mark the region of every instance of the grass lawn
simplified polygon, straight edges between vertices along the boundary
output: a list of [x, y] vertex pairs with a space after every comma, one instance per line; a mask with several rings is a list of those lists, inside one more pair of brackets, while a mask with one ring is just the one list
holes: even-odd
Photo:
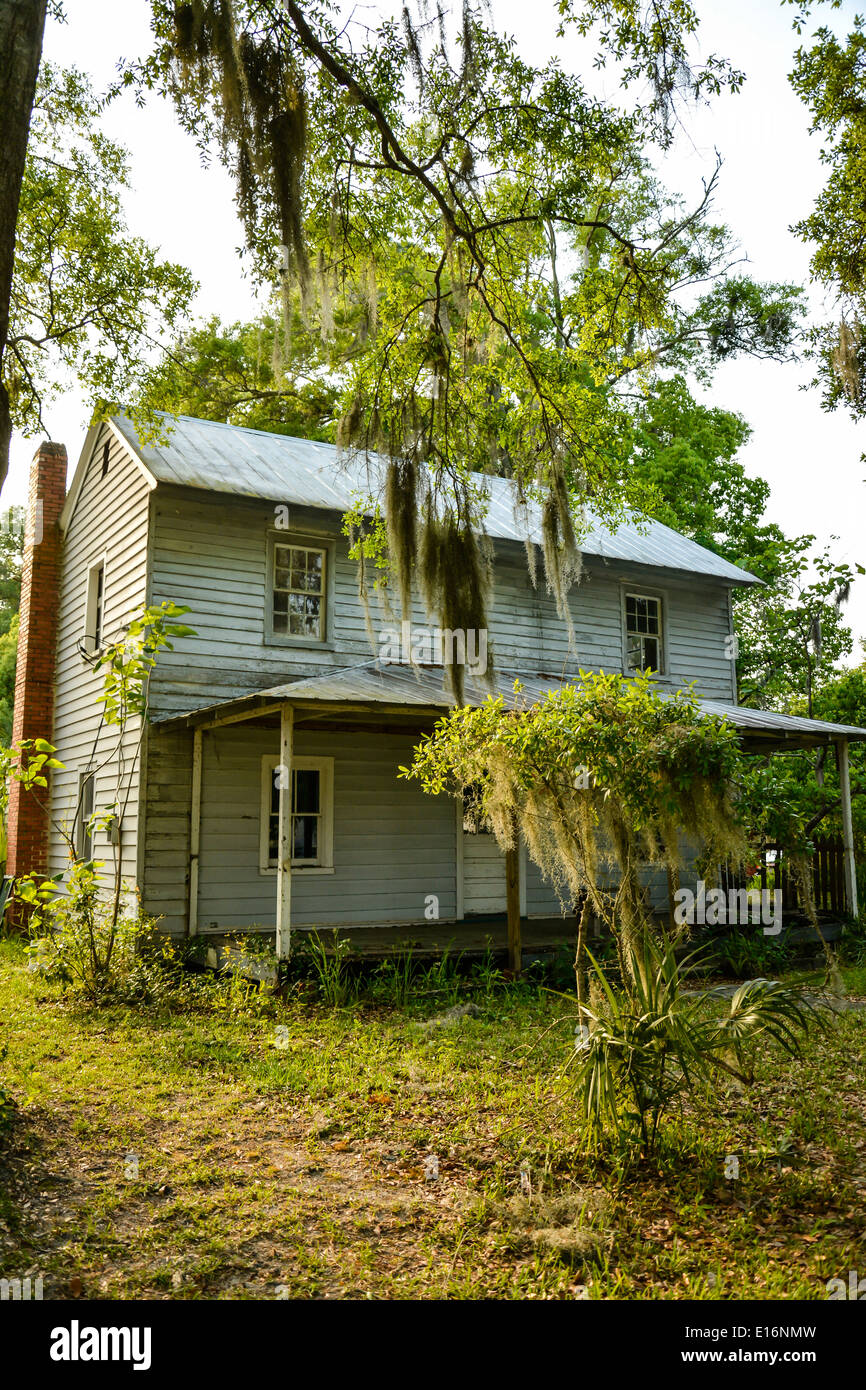
[[[400, 1005], [382, 998], [331, 1010], [300, 990], [285, 1003], [233, 987], [211, 986], [187, 1007], [85, 1009], [28, 971], [20, 944], [0, 941], [0, 1047], [9, 1046], [0, 1073], [18, 1105], [0, 1140], [0, 1277], [43, 1274], [46, 1297], [175, 1298], [826, 1298], [825, 1281], [866, 1269], [863, 1211], [866, 1194], [866, 1015], [846, 1013], [812, 1035], [800, 1062], [766, 1049], [756, 1086], [714, 1102], [696, 1100], [668, 1126], [666, 1150], [655, 1162], [625, 1170], [585, 1155], [558, 1074], [573, 1037], [573, 1006], [536, 986], [502, 987], [488, 971], [476, 980], [468, 1016], [429, 1024], [457, 1000], [459, 985], [427, 977], [427, 991]], [[849, 991], [866, 994], [863, 970], [845, 975]], [[726, 1177], [726, 1154], [739, 1157], [739, 1178]]]

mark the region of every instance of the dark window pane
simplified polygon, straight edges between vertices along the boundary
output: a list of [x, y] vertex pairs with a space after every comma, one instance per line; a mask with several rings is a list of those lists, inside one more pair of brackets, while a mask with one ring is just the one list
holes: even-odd
[[319, 809], [320, 783], [318, 770], [296, 770], [293, 804], [293, 809], [299, 813], [317, 813]]
[[[318, 826], [320, 807], [320, 774], [318, 769], [298, 769], [293, 772], [292, 821], [292, 859], [300, 861], [318, 859]], [[268, 819], [268, 858], [271, 863], [277, 863], [279, 856], [279, 811], [280, 791], [277, 779], [277, 768], [273, 767], [272, 773], [270, 808]]]
[[648, 637], [644, 643], [644, 669], [659, 670], [658, 651], [658, 643], [656, 638]]
[[288, 594], [275, 593], [273, 605], [273, 627], [275, 632], [287, 633], [288, 629]]
[[317, 858], [317, 841], [318, 819], [314, 816], [296, 816], [293, 821], [293, 858], [298, 860], [313, 859]]
[[94, 802], [95, 778], [91, 775], [86, 775], [81, 779], [79, 797], [80, 804], [79, 821], [77, 836], [77, 848], [79, 857], [89, 861], [92, 857], [93, 849], [93, 830], [89, 823], [94, 813]]

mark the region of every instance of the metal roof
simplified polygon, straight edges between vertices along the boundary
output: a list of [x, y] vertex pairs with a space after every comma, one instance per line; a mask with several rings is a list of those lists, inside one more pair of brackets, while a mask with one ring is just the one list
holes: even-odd
[[[337, 450], [335, 445], [184, 416], [161, 415], [167, 437], [154, 443], [141, 443], [130, 420], [118, 414], [110, 421], [155, 482], [263, 499], [283, 504], [346, 511], [362, 498], [381, 495], [386, 461], [379, 456]], [[582, 542], [582, 552], [611, 561], [621, 561], [714, 577], [739, 586], [760, 583], [759, 579], [659, 522], [634, 515], [614, 531], [597, 519], [592, 519]], [[507, 479], [478, 474], [490, 500], [485, 526], [492, 538], [541, 542], [541, 508], [531, 501], [525, 512], [515, 510], [513, 488]]]
[[[329, 704], [370, 707], [382, 706], [437, 713], [456, 704], [447, 684], [443, 666], [421, 666], [374, 661], [335, 670], [321, 676], [303, 678], [179, 715], [166, 716], [155, 722], [199, 724], [247, 709], [252, 719], [260, 708], [287, 700], [295, 707]], [[866, 729], [698, 698], [697, 703], [703, 714], [723, 717], [742, 731], [744, 740], [756, 746], [777, 747], [811, 746], [839, 739], [866, 740]], [[500, 670], [489, 687], [483, 681], [466, 677], [464, 697], [467, 704], [478, 705], [491, 695], [502, 696], [507, 709], [518, 709], [540, 701], [549, 693], [574, 684], [574, 680], [541, 674], [530, 675]], [[664, 698], [674, 692], [659, 690]], [[522, 690], [515, 691], [515, 682], [519, 680]]]

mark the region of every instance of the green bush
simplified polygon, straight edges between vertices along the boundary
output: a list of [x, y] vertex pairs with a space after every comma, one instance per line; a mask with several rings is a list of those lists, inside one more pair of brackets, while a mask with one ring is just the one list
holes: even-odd
[[631, 958], [626, 986], [613, 985], [592, 956], [591, 1004], [582, 1008], [577, 1040], [569, 1063], [570, 1085], [592, 1140], [614, 1139], [629, 1149], [639, 1145], [645, 1155], [654, 1149], [663, 1117], [673, 1102], [699, 1088], [712, 1093], [726, 1077], [746, 1086], [753, 1080], [754, 1051], [760, 1042], [775, 1041], [787, 1054], [799, 1055], [799, 1035], [805, 1032], [815, 1012], [798, 991], [765, 979], [746, 980], [730, 999], [728, 1013], [719, 1018], [706, 1006], [706, 998], [683, 994], [681, 971], [688, 961], [678, 963], [672, 942], [657, 942], [648, 934], [627, 946]]
[[[10, 1128], [16, 1107], [11, 1093], [0, 1078], [0, 1138]], [[3, 1044], [0, 1048], [0, 1065], [4, 1062], [8, 1053], [8, 1044]]]
[[108, 998], [153, 1001], [171, 990], [184, 961], [176, 943], [158, 931], [157, 921], [123, 909], [115, 914], [113, 900], [102, 897], [94, 863], [77, 861], [70, 870], [64, 894], [50, 879], [34, 888], [38, 900], [30, 921], [31, 939], [27, 949], [29, 970], [96, 1003]]
[[779, 939], [768, 938], [752, 930], [739, 931], [735, 929], [715, 937], [712, 942], [712, 950], [719, 968], [739, 978], [747, 978], [763, 972], [781, 973], [791, 962], [793, 954], [791, 947]]

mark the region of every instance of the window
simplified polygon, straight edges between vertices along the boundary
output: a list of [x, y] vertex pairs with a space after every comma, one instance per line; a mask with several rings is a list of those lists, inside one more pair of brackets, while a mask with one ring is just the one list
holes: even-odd
[[326, 550], [300, 545], [274, 543], [273, 607], [272, 624], [274, 634], [322, 641], [325, 637], [326, 577]]
[[[333, 758], [297, 758], [293, 760], [291, 772], [292, 794], [292, 865], [303, 871], [333, 872]], [[272, 755], [263, 758], [260, 857], [260, 867], [263, 871], [276, 870], [279, 852], [279, 821], [280, 771], [278, 759]]]
[[110, 459], [110, 445], [109, 441], [105, 441], [103, 445], [101, 472], [101, 476], [105, 477], [109, 471]]
[[662, 669], [662, 624], [661, 599], [657, 597], [627, 592], [625, 596], [625, 617], [627, 664], [629, 670], [652, 670], [659, 673]]
[[319, 534], [288, 533], [277, 527], [267, 535], [267, 584], [264, 620], [264, 640], [275, 645], [333, 649], [332, 628], [334, 605], [336, 540]]
[[104, 610], [104, 589], [105, 567], [103, 560], [89, 569], [87, 589], [85, 617], [85, 630], [83, 642], [84, 650], [89, 654], [94, 654], [100, 650], [103, 640]]
[[93, 859], [93, 829], [90, 823], [94, 810], [95, 776], [89, 770], [79, 774], [79, 779], [75, 835], [76, 853], [80, 859], [89, 860]]

